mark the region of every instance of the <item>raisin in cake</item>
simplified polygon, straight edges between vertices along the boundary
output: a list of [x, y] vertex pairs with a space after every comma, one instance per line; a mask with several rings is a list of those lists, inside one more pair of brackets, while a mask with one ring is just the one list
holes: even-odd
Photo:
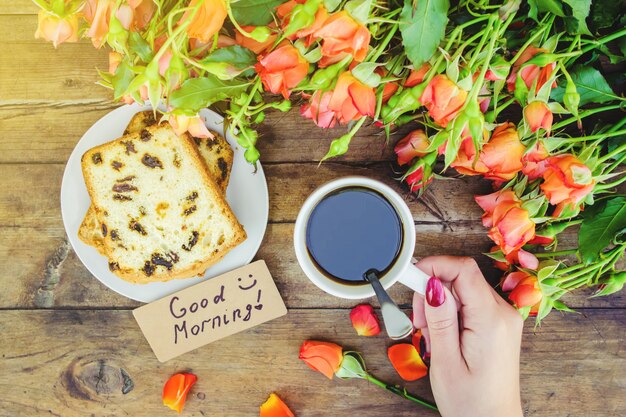
[[153, 126], [89, 150], [83, 155], [82, 166], [86, 184], [104, 237], [103, 248], [109, 259], [110, 269], [117, 275], [130, 282], [143, 283], [189, 277], [202, 272], [247, 238], [245, 232], [228, 206], [220, 189], [210, 176], [190, 135], [177, 136], [168, 124]]
[[[206, 164], [210, 174], [225, 194], [228, 184], [233, 161], [233, 151], [225, 138], [213, 131], [214, 138], [193, 138]], [[80, 227], [78, 233], [79, 238], [86, 244], [95, 247], [99, 253], [104, 254], [102, 225], [98, 223], [94, 207], [91, 205], [88, 210]], [[139, 133], [146, 128], [157, 123], [153, 111], [143, 111], [135, 114], [131, 119], [124, 133], [125, 134]]]

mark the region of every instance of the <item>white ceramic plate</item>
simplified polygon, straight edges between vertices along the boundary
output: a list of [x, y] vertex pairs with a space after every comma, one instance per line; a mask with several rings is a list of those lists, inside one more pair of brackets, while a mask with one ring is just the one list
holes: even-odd
[[[234, 151], [234, 160], [226, 197], [228, 202], [247, 234], [247, 240], [228, 253], [220, 262], [208, 269], [203, 278], [180, 279], [162, 283], [138, 284], [129, 283], [116, 276], [109, 270], [107, 258], [99, 254], [96, 249], [83, 243], [78, 237], [78, 229], [91, 202], [83, 178], [80, 160], [82, 155], [89, 149], [120, 137], [134, 114], [151, 107], [134, 104], [121, 107], [109, 113], [95, 123], [83, 136], [74, 149], [69, 159], [64, 173], [61, 190], [61, 206], [63, 222], [70, 242], [81, 261], [91, 273], [105, 285], [120, 294], [138, 301], [150, 302], [200, 282], [249, 263], [255, 255], [262, 241], [267, 226], [269, 206], [267, 184], [261, 165], [257, 162], [257, 171], [245, 161], [244, 151], [230, 134], [224, 135]], [[205, 109], [200, 112], [209, 129], [224, 134], [223, 118], [211, 110]]]

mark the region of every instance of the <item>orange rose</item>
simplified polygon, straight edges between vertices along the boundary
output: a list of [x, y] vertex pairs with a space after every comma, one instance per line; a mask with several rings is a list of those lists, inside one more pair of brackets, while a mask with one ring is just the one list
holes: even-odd
[[344, 72], [339, 77], [329, 102], [328, 107], [330, 110], [334, 111], [339, 122], [344, 124], [353, 120], [357, 120], [365, 116], [374, 117], [376, 106], [376, 99], [374, 89], [364, 84], [358, 80], [349, 72]]
[[295, 87], [306, 78], [309, 67], [309, 63], [291, 43], [285, 42], [269, 54], [259, 58], [259, 62], [254, 66], [261, 79], [265, 89], [275, 94], [281, 93], [285, 99], [289, 99], [290, 89]]
[[303, 117], [313, 120], [318, 127], [325, 128], [331, 128], [335, 126], [337, 119], [334, 111], [330, 110], [328, 107], [333, 92], [324, 92], [316, 91], [310, 99], [308, 103], [301, 106], [300, 113]]
[[359, 336], [374, 336], [379, 334], [381, 330], [378, 319], [371, 305], [367, 304], [362, 304], [353, 308], [350, 313], [350, 317], [353, 327]]
[[87, 36], [91, 38], [94, 47], [99, 48], [101, 47], [105, 40], [109, 30], [109, 23], [111, 12], [114, 6], [114, 2], [111, 0], [99, 0], [96, 5], [91, 20], [91, 25], [87, 32]]
[[524, 119], [532, 132], [536, 132], [539, 128], [543, 128], [548, 133], [550, 132], [553, 120], [553, 115], [546, 103], [539, 101], [533, 101], [524, 108]]
[[412, 161], [416, 157], [420, 157], [426, 155], [424, 151], [430, 144], [424, 130], [418, 129], [411, 132], [397, 143], [394, 149], [397, 156], [397, 161], [400, 166], [405, 165]]
[[546, 169], [547, 159], [550, 156], [540, 139], [522, 158], [523, 167], [522, 170], [523, 174], [529, 177], [529, 180], [534, 180], [542, 176]]
[[487, 195], [475, 196], [475, 200], [477, 203], [485, 212], [482, 217], [482, 222], [485, 227], [493, 227], [493, 217], [496, 207], [512, 203], [519, 203], [519, 200], [513, 191], [509, 190], [501, 190]]
[[507, 87], [509, 92], [513, 92], [515, 90], [515, 86], [518, 73], [524, 82], [527, 88], [531, 88], [532, 84], [536, 81], [536, 88], [535, 92], [538, 92], [541, 88], [549, 79], [557, 63], [551, 63], [542, 68], [532, 64], [522, 67], [524, 63], [528, 61], [536, 55], [540, 53], [548, 53], [549, 51], [541, 48], [537, 48], [531, 45], [527, 47], [513, 65], [509, 76], [507, 79]]
[[566, 154], [549, 157], [547, 160], [547, 168], [543, 174], [544, 181], [540, 187], [549, 200], [551, 204], [555, 205], [559, 204], [576, 206], [593, 190], [595, 182], [590, 169], [575, 156], [570, 154]]
[[321, 69], [339, 61], [349, 54], [353, 55], [355, 61], [362, 62], [365, 58], [368, 50], [370, 39], [370, 31], [362, 24], [353, 19], [347, 11], [341, 11], [332, 15], [324, 21], [322, 27], [315, 31], [312, 35], [316, 38], [322, 38], [322, 46], [321, 48], [322, 58], [318, 64]]
[[429, 114], [438, 125], [445, 127], [456, 116], [463, 106], [467, 97], [467, 92], [461, 89], [445, 75], [439, 74], [432, 79], [425, 89], [419, 101], [428, 109]]
[[535, 236], [535, 224], [530, 218], [528, 211], [521, 207], [520, 203], [504, 203], [504, 204], [496, 206], [493, 217], [493, 226], [490, 230], [488, 235], [502, 250], [505, 255], [518, 250]]
[[302, 345], [300, 349], [299, 358], [305, 362], [310, 368], [321, 373], [331, 380], [336, 372], [340, 367], [343, 359], [342, 347], [333, 343], [317, 341], [307, 340]]
[[209, 41], [222, 27], [227, 16], [227, 9], [225, 0], [192, 0], [188, 6], [191, 10], [185, 12], [180, 22], [184, 22], [190, 18], [192, 13], [200, 1], [201, 4], [186, 29], [187, 34], [191, 38], [196, 38], [205, 43]]
[[[287, 38], [293, 40], [308, 37], [305, 43], [308, 46], [313, 42], [314, 38], [313, 34], [322, 27], [324, 23], [328, 18], [328, 10], [322, 5], [320, 5], [316, 13], [313, 23], [306, 27], [303, 27], [292, 35]], [[281, 19], [281, 28], [284, 30], [290, 22], [291, 13], [294, 7], [298, 4], [304, 4], [306, 0], [290, 0], [276, 7], [276, 13], [279, 19]]]
[[176, 411], [180, 414], [184, 406], [188, 392], [198, 379], [194, 374], [184, 373], [178, 373], [169, 378], [169, 379], [164, 386], [162, 394], [162, 403], [171, 409]]
[[514, 304], [518, 308], [538, 306], [543, 297], [537, 277], [529, 274], [523, 271], [518, 271], [507, 274], [502, 283], [502, 287], [503, 291], [511, 291], [508, 297]]
[[[237, 29], [235, 32], [235, 37], [236, 43], [242, 46], [251, 50], [256, 54], [262, 54], [272, 46], [275, 42], [277, 38], [277, 34], [273, 33], [263, 42], [259, 42], [249, 37], [242, 35]], [[254, 26], [242, 26], [241, 28], [248, 33], [252, 32], [256, 27]], [[273, 23], [268, 27], [274, 27], [275, 25]]]
[[501, 249], [506, 256], [520, 249], [525, 244], [535, 237], [535, 223], [530, 219], [528, 211], [521, 207], [521, 203], [513, 191], [509, 190], [501, 190], [491, 194], [480, 196], [475, 196], [475, 200], [485, 212], [482, 218], [484, 226], [490, 227], [489, 236]]
[[[476, 148], [468, 127], [466, 125], [461, 133], [462, 140], [456, 159], [452, 162], [451, 167], [455, 168], [460, 173], [464, 175], [475, 175], [486, 174], [489, 170], [480, 157], [476, 159]], [[443, 151], [445, 154], [445, 149]]]
[[49, 13], [44, 10], [40, 10], [38, 14], [38, 26], [34, 37], [52, 42], [54, 47], [57, 48], [61, 43], [68, 42], [78, 42], [78, 16], [75, 14], [69, 15], [62, 18]]
[[507, 181], [513, 178], [522, 168], [522, 157], [526, 148], [521, 142], [518, 133], [514, 124], [508, 122], [498, 126], [494, 130], [488, 143], [484, 145], [480, 155], [480, 161], [487, 167], [488, 171], [485, 175], [486, 178], [497, 181]]

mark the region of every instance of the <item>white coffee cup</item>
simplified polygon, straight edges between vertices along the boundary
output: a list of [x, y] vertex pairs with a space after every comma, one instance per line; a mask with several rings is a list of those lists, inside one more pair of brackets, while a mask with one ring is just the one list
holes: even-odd
[[372, 286], [365, 282], [361, 285], [351, 285], [343, 284], [330, 278], [323, 273], [310, 257], [306, 244], [306, 230], [309, 218], [313, 210], [325, 196], [340, 189], [358, 187], [364, 187], [378, 192], [393, 206], [401, 221], [403, 232], [403, 241], [398, 256], [391, 268], [380, 277], [380, 281], [385, 290], [398, 281], [420, 294], [424, 294], [428, 276], [411, 263], [415, 246], [415, 229], [413, 217], [408, 207], [400, 195], [388, 186], [378, 181], [365, 177], [351, 176], [337, 179], [329, 182], [316, 189], [307, 199], [303, 205], [297, 217], [294, 233], [294, 247], [299, 264], [306, 275], [317, 287], [330, 294], [341, 298], [352, 299], [362, 299], [371, 297], [375, 295]]

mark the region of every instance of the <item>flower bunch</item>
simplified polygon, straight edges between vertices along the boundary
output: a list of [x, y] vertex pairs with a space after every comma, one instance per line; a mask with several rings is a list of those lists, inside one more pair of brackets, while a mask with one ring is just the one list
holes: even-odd
[[[446, 168], [492, 180], [498, 194], [476, 198], [486, 212], [483, 221], [497, 247], [491, 254], [501, 266], [519, 267], [537, 278], [543, 294], [541, 316], [552, 307], [561, 295], [577, 287], [605, 285], [598, 294], [617, 288], [614, 267], [623, 252], [623, 197], [607, 197], [626, 177], [617, 169], [626, 157], [624, 97], [614, 91], [621, 75], [617, 65], [625, 59], [626, 31], [619, 1], [597, 0], [589, 7], [571, 7], [568, 0], [553, 0], [549, 7], [540, 2], [515, 0], [475, 1], [343, 0], [34, 0], [41, 8], [36, 36], [51, 41], [55, 47], [85, 37], [97, 48], [109, 49], [110, 66], [100, 71], [102, 85], [111, 89], [115, 100], [127, 103], [149, 101], [180, 134], [209, 135], [198, 116], [199, 109], [218, 105], [250, 164], [258, 160], [256, 124], [263, 122], [269, 110], [289, 111], [297, 101], [302, 116], [320, 127], [340, 130], [323, 160], [346, 153], [355, 134], [366, 122], [381, 127], [389, 137], [399, 126], [412, 124], [412, 132], [395, 144], [398, 165], [405, 170], [402, 178], [413, 192], [419, 192]], [[579, 269], [574, 272], [571, 258], [558, 258], [556, 235], [567, 227], [580, 224], [579, 245], [563, 255], [577, 255]], [[545, 263], [558, 265], [550, 278], [564, 274], [554, 287], [544, 287]], [[611, 230], [599, 237], [599, 230], [605, 226]], [[616, 221], [602, 224], [611, 214]]]

